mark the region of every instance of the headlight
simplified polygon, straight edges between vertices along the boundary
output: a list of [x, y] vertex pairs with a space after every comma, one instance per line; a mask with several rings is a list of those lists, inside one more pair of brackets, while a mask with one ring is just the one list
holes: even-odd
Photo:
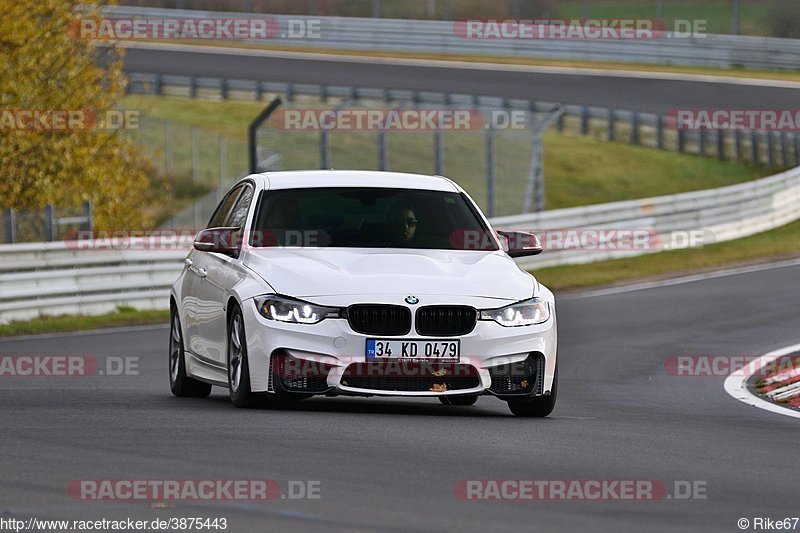
[[547, 321], [550, 317], [550, 307], [549, 303], [539, 298], [535, 298], [496, 309], [482, 310], [480, 314], [481, 320], [493, 320], [499, 324], [506, 327], [525, 326], [543, 323]]
[[317, 305], [303, 301], [275, 295], [269, 295], [255, 298], [255, 303], [261, 315], [268, 319], [283, 322], [305, 324], [314, 324], [319, 322], [326, 318], [337, 318], [340, 316], [338, 308], [326, 307]]

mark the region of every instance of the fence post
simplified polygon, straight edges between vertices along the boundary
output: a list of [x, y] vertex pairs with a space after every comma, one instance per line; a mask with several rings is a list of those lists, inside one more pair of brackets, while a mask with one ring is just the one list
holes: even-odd
[[704, 156], [706, 155], [706, 143], [707, 131], [704, 129], [700, 129], [699, 134], [699, 155]]
[[320, 130], [320, 169], [325, 170], [330, 169], [330, 159], [329, 136], [329, 131], [324, 128]]
[[736, 129], [734, 134], [735, 138], [735, 142], [736, 160], [741, 162], [742, 156], [742, 135], [741, 130]]
[[663, 117], [662, 113], [656, 116], [656, 145], [657, 149], [664, 149], [664, 136]]
[[557, 122], [557, 130], [559, 133], [563, 133], [565, 126], [565, 114], [561, 114], [558, 119]]
[[223, 183], [227, 176], [227, 137], [219, 135], [218, 139], [219, 151], [219, 162], [220, 166], [219, 170], [220, 174], [219, 178], [218, 187], [222, 187]]
[[261, 101], [263, 96], [263, 91], [262, 82], [260, 81], [256, 81], [255, 83], [254, 94], [254, 99], [257, 101]]
[[717, 129], [717, 147], [718, 159], [722, 161], [726, 159], [725, 131], [721, 129]]
[[495, 189], [495, 181], [494, 148], [494, 131], [490, 124], [490, 127], [486, 129], [486, 148], [487, 182], [487, 213], [488, 217], [494, 217]]
[[780, 132], [781, 153], [782, 167], [787, 169], [789, 165], [788, 160], [787, 137], [785, 130]]
[[372, 5], [373, 3], [373, 13], [372, 17], [380, 19], [381, 17], [381, 0], [373, 0]]
[[638, 112], [634, 111], [632, 116], [631, 131], [631, 144], [635, 145], [639, 145], [639, 124], [640, 118]]
[[684, 153], [685, 151], [685, 131], [679, 127], [677, 131], [677, 137], [678, 149], [679, 153]]
[[794, 133], [793, 136], [794, 158], [794, 166], [800, 166], [800, 161], [798, 158], [800, 154], [800, 138], [797, 133]]
[[173, 161], [172, 148], [172, 123], [168, 120], [164, 120], [164, 147], [165, 169], [168, 174], [171, 170]]
[[86, 218], [86, 230], [91, 233], [93, 230], [93, 211], [91, 202], [87, 201], [84, 201], [82, 206], [83, 210], [84, 217]]
[[228, 80], [224, 78], [223, 78], [220, 83], [220, 96], [222, 100], [227, 100], [228, 98], [229, 89]]
[[441, 130], [437, 129], [434, 132], [434, 161], [435, 165], [434, 172], [435, 175], [443, 175], [443, 141], [442, 134]]
[[614, 141], [615, 137], [615, 126], [616, 114], [614, 109], [608, 109], [608, 121], [607, 136], [607, 140]]
[[156, 74], [155, 76], [154, 87], [154, 91], [156, 95], [163, 95], [163, 78], [161, 74]]
[[582, 106], [581, 111], [581, 134], [585, 136], [589, 134], [589, 110], [588, 106]]
[[766, 132], [767, 139], [768, 161], [769, 167], [772, 168], [775, 166], [774, 155], [774, 139], [773, 135], [771, 131]]
[[45, 206], [45, 240], [48, 242], [53, 242], [55, 239], [55, 213], [53, 205], [49, 204]]
[[13, 208], [6, 208], [4, 211], [4, 220], [6, 239], [9, 244], [13, 244], [16, 240], [15, 229], [16, 229], [15, 218], [15, 212]]
[[192, 167], [191, 172], [193, 181], [197, 183], [199, 176], [199, 152], [197, 144], [198, 143], [197, 134], [197, 130], [193, 125], [190, 129], [191, 145], [191, 163]]
[[198, 89], [197, 86], [197, 81], [195, 77], [191, 75], [190, 79], [189, 88], [190, 97], [192, 98], [196, 98]]
[[754, 165], [758, 165], [760, 161], [759, 152], [758, 140], [756, 131], [751, 131], [750, 134], [751, 147], [752, 163]]
[[381, 129], [378, 133], [378, 162], [379, 170], [384, 171], [387, 169], [387, 136], [385, 130]]

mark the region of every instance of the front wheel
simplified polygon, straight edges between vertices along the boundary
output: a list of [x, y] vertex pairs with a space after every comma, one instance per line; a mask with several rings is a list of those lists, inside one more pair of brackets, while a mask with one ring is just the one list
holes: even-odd
[[237, 407], [247, 408], [252, 407], [260, 407], [265, 404], [265, 394], [253, 393], [251, 390], [246, 339], [243, 316], [240, 308], [236, 305], [231, 312], [228, 325], [227, 370], [230, 397], [233, 404]]
[[550, 395], [531, 398], [508, 400], [508, 405], [511, 411], [515, 416], [522, 417], [546, 417], [553, 411], [556, 401], [557, 394], [558, 368], [556, 364], [555, 373]]
[[184, 346], [182, 336], [182, 330], [177, 310], [174, 305], [171, 306], [170, 321], [169, 366], [169, 375], [171, 392], [177, 397], [206, 397], [211, 393], [212, 385], [191, 378], [186, 374], [185, 355]]

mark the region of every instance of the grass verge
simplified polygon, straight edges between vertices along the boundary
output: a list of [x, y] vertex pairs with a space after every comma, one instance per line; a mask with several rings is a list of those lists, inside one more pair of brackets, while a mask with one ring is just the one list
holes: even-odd
[[151, 310], [141, 311], [126, 307], [107, 314], [94, 316], [78, 315], [45, 316], [25, 321], [13, 321], [7, 324], [0, 324], [0, 337], [8, 337], [12, 336], [90, 330], [101, 328], [162, 323], [167, 323], [169, 319], [169, 310]]

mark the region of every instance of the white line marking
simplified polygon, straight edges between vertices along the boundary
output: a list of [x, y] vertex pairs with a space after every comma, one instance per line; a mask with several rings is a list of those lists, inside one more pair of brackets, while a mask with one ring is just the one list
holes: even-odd
[[528, 73], [645, 79], [680, 81], [796, 89], [800, 89], [800, 82], [793, 81], [713, 75], [613, 69], [525, 65], [463, 61], [361, 56], [306, 52], [284, 51], [167, 43], [145, 43], [134, 41], [118, 41], [117, 44], [126, 48], [135, 48], [147, 50], [160, 50], [182, 52], [193, 52], [240, 56], [356, 63], [382, 65], [395, 65], [421, 67]]
[[768, 270], [800, 266], [800, 259], [792, 259], [779, 262], [739, 267], [692, 275], [649, 282], [637, 283], [604, 289], [590, 290], [573, 294], [568, 294], [559, 297], [560, 300], [590, 298], [601, 296], [620, 294], [630, 292], [683, 284], [730, 276], [750, 273]]
[[733, 373], [727, 377], [724, 383], [724, 388], [726, 392], [734, 398], [747, 404], [772, 412], [796, 418], [800, 418], [800, 411], [782, 407], [778, 405], [764, 400], [757, 396], [752, 394], [747, 388], [747, 382], [750, 377], [762, 368], [780, 357], [800, 350], [800, 344], [795, 344], [768, 353], [759, 357], [752, 361], [745, 367]]

